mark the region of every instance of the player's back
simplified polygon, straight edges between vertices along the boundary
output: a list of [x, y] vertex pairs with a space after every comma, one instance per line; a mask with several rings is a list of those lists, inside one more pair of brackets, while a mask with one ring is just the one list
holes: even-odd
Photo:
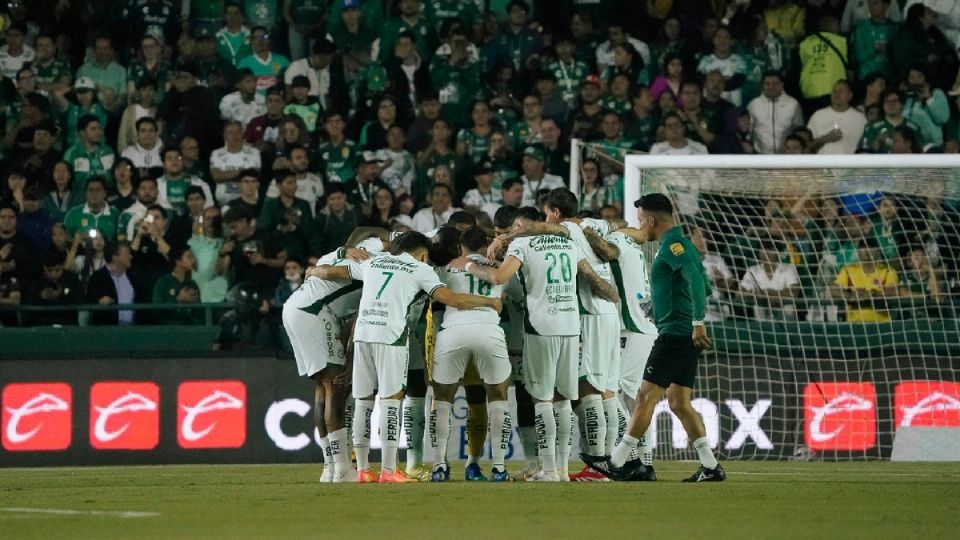
[[[612, 283], [612, 275], [609, 263], [602, 261], [595, 253], [589, 243], [580, 225], [568, 221], [561, 223], [569, 232], [571, 241], [583, 252], [585, 258], [595, 273], [602, 279]], [[581, 279], [579, 283], [578, 295], [579, 299], [579, 305], [582, 314], [598, 315], [605, 314], [617, 314], [617, 309], [615, 304], [595, 294], [589, 284]], [[595, 229], [602, 236], [606, 231], [602, 229], [597, 230], [601, 225], [606, 226], [606, 222], [601, 220], [584, 220], [585, 225]]]
[[[471, 294], [493, 298], [500, 298], [506, 285], [497, 285], [481, 280], [469, 272], [448, 266], [439, 273], [440, 280], [453, 292], [458, 293]], [[498, 325], [500, 321], [500, 315], [494, 310], [490, 308], [481, 308], [470, 310], [462, 310], [451, 307], [447, 307], [444, 314], [442, 326], [446, 328], [458, 325], [477, 324], [489, 324]], [[496, 263], [480, 255], [472, 255], [468, 257], [474, 264], [489, 267], [497, 267]]]
[[410, 306], [422, 296], [431, 294], [438, 288], [443, 286], [433, 269], [406, 253], [398, 255], [385, 254], [371, 258], [355, 269], [351, 267], [352, 276], [363, 281], [360, 309], [355, 332], [355, 340], [361, 342], [381, 343], [392, 345], [406, 345], [408, 324], [407, 317]]
[[619, 257], [615, 260], [610, 262], [612, 274], [620, 296], [620, 309], [621, 321], [625, 329], [633, 332], [650, 333], [657, 332], [655, 326], [641, 306], [650, 302], [650, 287], [645, 258], [641, 245], [624, 233], [615, 231], [607, 234], [604, 238], [618, 247], [620, 251]]
[[581, 251], [570, 239], [553, 235], [542, 235], [515, 239], [508, 248], [507, 255], [517, 258], [522, 264], [518, 275], [526, 300], [524, 327], [526, 333], [544, 336], [565, 336], [580, 335], [580, 326], [576, 291], [577, 265], [584, 258]]
[[[337, 316], [341, 318], [352, 316], [358, 310], [361, 296], [362, 282], [354, 279], [348, 280], [326, 280], [315, 277], [308, 277], [301, 286], [286, 302], [292, 302], [294, 306], [308, 313], [316, 314], [326, 306]], [[335, 252], [326, 255], [317, 262], [317, 266], [327, 265], [353, 267], [359, 268], [360, 263], [344, 258], [338, 258]]]

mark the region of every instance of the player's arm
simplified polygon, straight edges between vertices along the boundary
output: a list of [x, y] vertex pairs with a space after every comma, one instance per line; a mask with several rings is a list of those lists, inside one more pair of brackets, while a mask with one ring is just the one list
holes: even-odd
[[346, 266], [340, 266], [322, 265], [309, 268], [306, 272], [306, 277], [317, 277], [326, 280], [332, 280], [349, 281], [351, 278], [349, 268]]
[[604, 261], [616, 260], [620, 255], [620, 249], [616, 245], [605, 240], [591, 228], [588, 227], [583, 230], [587, 240], [597, 257]]
[[473, 262], [463, 257], [456, 259], [450, 263], [451, 266], [469, 272], [479, 279], [497, 285], [501, 285], [506, 283], [515, 275], [522, 265], [521, 261], [515, 257], [511, 256], [507, 256], [503, 262], [497, 267], [490, 267], [481, 265]]
[[699, 258], [693, 258], [684, 262], [681, 267], [681, 275], [689, 286], [692, 303], [693, 327], [693, 342], [699, 349], [710, 349], [712, 342], [708, 335], [704, 323], [706, 305], [706, 287], [704, 283], [704, 275]]
[[455, 293], [445, 286], [437, 288], [432, 295], [433, 300], [440, 302], [448, 306], [458, 309], [467, 310], [486, 307], [492, 308], [499, 313], [502, 309], [502, 304], [500, 299], [468, 294]]
[[605, 299], [615, 303], [619, 302], [619, 297], [616, 287], [607, 281], [599, 277], [593, 270], [589, 263], [585, 260], [580, 260], [577, 265], [578, 271], [578, 275], [583, 277], [593, 292], [599, 296]]
[[487, 257], [491, 259], [496, 259], [510, 244], [516, 238], [542, 235], [547, 234], [569, 238], [569, 231], [562, 225], [543, 222], [534, 222], [526, 225], [520, 229], [496, 237], [491, 243], [487, 251]]
[[629, 237], [639, 244], [643, 245], [642, 244], [648, 241], [647, 234], [640, 230], [632, 227], [621, 227], [614, 230], [614, 231], [622, 233]]

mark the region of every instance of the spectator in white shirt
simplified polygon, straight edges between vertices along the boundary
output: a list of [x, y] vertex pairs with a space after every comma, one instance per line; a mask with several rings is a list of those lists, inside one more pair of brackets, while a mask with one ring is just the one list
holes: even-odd
[[702, 144], [685, 137], [685, 130], [683, 121], [676, 112], [671, 111], [665, 115], [662, 121], [666, 140], [654, 144], [650, 150], [650, 155], [693, 155], [708, 154], [707, 148]]
[[430, 197], [430, 207], [424, 208], [417, 212], [413, 218], [413, 229], [418, 232], [426, 234], [446, 224], [452, 214], [460, 209], [452, 207], [452, 188], [445, 184], [435, 184], [431, 190]]
[[156, 177], [162, 169], [161, 151], [163, 147], [162, 143], [159, 139], [158, 125], [155, 119], [151, 117], [144, 117], [136, 121], [137, 142], [122, 151], [121, 156], [130, 160], [139, 171], [140, 177]]
[[651, 55], [649, 46], [640, 40], [633, 37], [627, 34], [623, 24], [613, 20], [608, 26], [608, 40], [600, 45], [596, 50], [597, 70], [602, 73], [605, 69], [614, 65], [614, 54], [613, 50], [615, 45], [626, 43], [631, 44], [641, 57], [645, 66], [651, 65]]
[[757, 320], [769, 320], [775, 318], [774, 313], [787, 314], [788, 306], [793, 306], [792, 299], [800, 295], [800, 280], [795, 264], [782, 262], [782, 255], [773, 240], [768, 238], [763, 240], [761, 248], [762, 252], [758, 264], [749, 267], [740, 281], [740, 287], [741, 293], [746, 303], [754, 305], [754, 315]]
[[752, 100], [748, 106], [753, 126], [753, 135], [754, 145], [757, 152], [768, 154], [783, 153], [784, 140], [794, 127], [803, 125], [803, 118], [801, 108], [798, 101], [784, 92], [782, 76], [779, 72], [771, 71], [765, 74], [763, 78], [762, 95]]
[[524, 173], [521, 178], [524, 184], [522, 206], [537, 206], [538, 191], [544, 190], [548, 191], [560, 187], [566, 187], [562, 177], [545, 173], [545, 154], [539, 146], [528, 146], [523, 152], [522, 167]]
[[244, 129], [251, 119], [266, 113], [266, 104], [265, 97], [257, 92], [257, 78], [250, 69], [243, 68], [238, 71], [236, 87], [235, 91], [223, 97], [219, 105], [220, 115], [223, 120], [234, 120], [240, 122]]
[[467, 191], [462, 201], [463, 206], [469, 208], [476, 208], [482, 210], [492, 217], [495, 213], [502, 205], [503, 201], [500, 195], [493, 189], [494, 173], [492, 165], [489, 161], [483, 161], [474, 169], [474, 176], [478, 187]]
[[[308, 150], [302, 146], [294, 146], [289, 150], [286, 160], [277, 159], [274, 164], [274, 169], [289, 167], [295, 173], [297, 180], [297, 189], [295, 197], [306, 201], [309, 205], [315, 218], [317, 202], [324, 196], [324, 189], [322, 179], [316, 174], [309, 171], [310, 166]], [[275, 198], [281, 196], [276, 180], [272, 180], [265, 195], [269, 198]]]
[[831, 105], [815, 112], [808, 121], [808, 126], [814, 137], [810, 153], [829, 154], [855, 154], [866, 124], [866, 118], [861, 112], [850, 106], [853, 94], [849, 81], [841, 80], [835, 83], [831, 95]]
[[6, 44], [0, 47], [0, 72], [5, 78], [16, 80], [16, 73], [27, 64], [34, 61], [36, 55], [35, 50], [26, 44], [26, 36], [28, 32], [27, 25], [17, 22], [10, 25], [6, 32]]
[[238, 197], [240, 193], [238, 179], [239, 172], [248, 169], [260, 170], [261, 166], [260, 153], [253, 147], [245, 144], [242, 124], [238, 121], [228, 119], [223, 128], [224, 146], [213, 151], [210, 158], [210, 168], [211, 176], [216, 184], [216, 199], [219, 204], [226, 204]]

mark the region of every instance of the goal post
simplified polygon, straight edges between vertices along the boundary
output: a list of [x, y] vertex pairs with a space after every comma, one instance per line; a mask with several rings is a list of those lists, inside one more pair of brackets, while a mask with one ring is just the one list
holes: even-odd
[[[694, 397], [712, 444], [725, 459], [888, 459], [899, 427], [960, 428], [960, 300], [960, 155], [756, 156], [657, 156], [628, 154], [623, 165], [623, 218], [636, 225], [634, 201], [646, 193], [665, 193], [675, 205], [675, 217], [700, 250], [713, 291], [708, 300], [708, 321], [717, 346], [703, 355]], [[688, 459], [696, 457], [679, 423], [663, 402], [658, 408], [657, 454], [662, 459]], [[658, 246], [648, 243], [648, 262]]]

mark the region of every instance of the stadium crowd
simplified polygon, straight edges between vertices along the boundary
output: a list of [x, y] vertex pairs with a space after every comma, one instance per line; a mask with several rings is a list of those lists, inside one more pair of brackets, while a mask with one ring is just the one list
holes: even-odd
[[[748, 154], [960, 152], [959, 4], [908, 0], [709, 0], [243, 0], [9, 0], [0, 22], [0, 305], [219, 303], [245, 293], [264, 316], [297, 289], [306, 267], [342, 245], [358, 225], [428, 232], [464, 208], [486, 229], [500, 206], [537, 206], [544, 192], [570, 184], [570, 137], [590, 142], [581, 166], [580, 208], [606, 218], [623, 216], [622, 158], [628, 152], [683, 155], [710, 153]], [[956, 287], [960, 223], [954, 201], [935, 192], [922, 202], [883, 198], [868, 219], [833, 199], [767, 204], [757, 212], [764, 229], [759, 260], [711, 251], [709, 231], [694, 232], [719, 298], [735, 292], [757, 298], [798, 285], [805, 276], [794, 267], [805, 253], [831, 253], [839, 286], [886, 289], [906, 282], [916, 295], [943, 295]], [[192, 311], [137, 312], [93, 312], [83, 324], [195, 323]], [[0, 314], [2, 325], [77, 324], [77, 313]], [[897, 272], [875, 287], [881, 257]], [[716, 308], [713, 317], [730, 317], [741, 308]], [[876, 314], [848, 315], [847, 320], [886, 320]], [[723, 232], [745, 225], [723, 223]]]

